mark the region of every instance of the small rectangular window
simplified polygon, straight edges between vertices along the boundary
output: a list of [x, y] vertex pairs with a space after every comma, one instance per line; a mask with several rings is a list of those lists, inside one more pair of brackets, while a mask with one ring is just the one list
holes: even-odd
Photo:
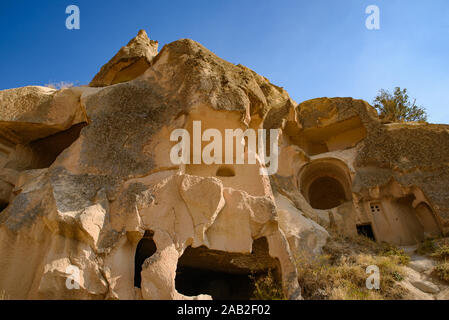
[[381, 212], [381, 208], [380, 203], [370, 203], [370, 207], [371, 213], [376, 214], [376, 213], [380, 213]]

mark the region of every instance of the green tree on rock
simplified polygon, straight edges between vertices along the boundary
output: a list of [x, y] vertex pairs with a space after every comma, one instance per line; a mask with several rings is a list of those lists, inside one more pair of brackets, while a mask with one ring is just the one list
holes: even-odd
[[380, 90], [373, 103], [374, 107], [378, 110], [380, 117], [385, 121], [397, 122], [420, 121], [427, 121], [427, 114], [424, 107], [416, 105], [416, 100], [415, 98], [412, 104], [407, 93], [407, 89], [400, 90], [402, 89], [400, 87], [396, 87], [393, 94], [386, 90], [382, 89]]

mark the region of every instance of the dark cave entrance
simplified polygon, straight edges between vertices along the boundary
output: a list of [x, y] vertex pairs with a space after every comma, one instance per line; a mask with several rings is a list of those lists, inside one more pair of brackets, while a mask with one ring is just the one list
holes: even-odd
[[49, 168], [63, 151], [67, 149], [80, 137], [81, 131], [88, 124], [84, 122], [75, 125], [64, 131], [58, 132], [49, 136], [32, 141], [24, 145], [16, 145], [16, 155], [18, 147], [20, 151], [19, 154], [14, 156], [14, 159], [5, 164], [5, 168], [10, 168], [19, 171], [35, 169], [42, 169]]
[[370, 224], [365, 224], [361, 225], [357, 225], [357, 233], [362, 236], [364, 236], [374, 241], [376, 241], [372, 227], [372, 225]]
[[72, 145], [80, 136], [81, 131], [83, 127], [84, 127], [88, 124], [84, 122], [72, 126], [72, 127], [64, 131], [59, 132], [50, 136], [31, 142], [29, 145], [35, 155], [35, 157], [32, 169], [41, 169], [50, 167], [52, 164], [61, 153]]
[[251, 254], [246, 254], [234, 253], [212, 250], [205, 247], [194, 248], [190, 247], [186, 249], [184, 253], [179, 260], [176, 274], [175, 285], [178, 292], [187, 296], [196, 296], [202, 294], [210, 295], [215, 300], [248, 300], [252, 298], [255, 287], [254, 280], [267, 275], [270, 270], [275, 270], [274, 274], [277, 280], [280, 281], [280, 269], [278, 260], [273, 258], [268, 255], [268, 246], [266, 238], [261, 238], [253, 242], [253, 249]]
[[302, 194], [309, 203], [314, 209], [325, 210], [335, 208], [352, 199], [351, 184], [352, 184], [349, 170], [346, 164], [337, 159], [330, 158], [316, 160], [304, 166], [298, 176], [298, 185]]
[[313, 208], [318, 209], [324, 210], [334, 208], [338, 206], [347, 201], [344, 188], [340, 182], [336, 179], [326, 176], [321, 177], [313, 181], [309, 188], [309, 198], [310, 204]]
[[196, 296], [202, 294], [211, 295], [214, 300], [249, 300], [255, 288], [249, 274], [236, 274], [221, 272], [198, 268], [184, 267], [178, 267], [175, 281], [177, 290], [178, 292], [187, 296]]
[[136, 249], [135, 260], [134, 282], [134, 286], [141, 289], [141, 276], [142, 266], [145, 260], [153, 255], [157, 250], [156, 244], [153, 240], [153, 235], [154, 235], [152, 231], [146, 231], [143, 238], [139, 242]]
[[216, 173], [216, 176], [221, 177], [233, 177], [235, 176], [235, 172], [233, 168], [230, 166], [222, 166], [219, 168], [218, 169]]
[[0, 201], [0, 212], [1, 212], [8, 207], [9, 203], [8, 202], [4, 202]]

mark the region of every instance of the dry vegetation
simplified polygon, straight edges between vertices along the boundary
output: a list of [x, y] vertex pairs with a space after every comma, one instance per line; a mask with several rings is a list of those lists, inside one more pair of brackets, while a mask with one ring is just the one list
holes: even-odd
[[[365, 300], [402, 299], [407, 292], [396, 283], [403, 280], [402, 265], [408, 264], [410, 258], [401, 250], [393, 246], [385, 244], [378, 244], [363, 236], [348, 237], [333, 235], [324, 248], [324, 253], [318, 258], [312, 261], [304, 256], [298, 259], [298, 273], [303, 298], [307, 300]], [[263, 300], [275, 300], [284, 299], [280, 282], [269, 272], [266, 276], [254, 279], [254, 299]], [[369, 276], [366, 272], [366, 268], [371, 265], [379, 266], [380, 273], [380, 290], [370, 290], [366, 288], [366, 281]]]
[[[397, 248], [389, 245], [378, 244], [365, 237], [359, 236], [353, 237], [333, 236], [325, 247], [323, 255], [314, 261], [306, 259], [299, 259], [299, 277], [304, 299], [331, 300], [366, 300], [399, 299], [404, 297], [404, 289], [397, 285], [397, 281], [402, 281], [403, 277], [401, 266], [408, 263], [409, 257]], [[379, 266], [380, 273], [380, 290], [370, 290], [366, 288], [366, 281], [369, 276], [366, 272], [366, 268], [371, 265]]]
[[1, 290], [0, 293], [0, 300], [8, 300], [9, 297], [8, 296], [4, 290]]
[[445, 281], [445, 282], [449, 283], [449, 261], [443, 261], [445, 262], [441, 262], [435, 267], [434, 272], [437, 277], [441, 280]]
[[420, 244], [418, 249], [418, 253], [429, 256], [433, 258], [438, 261], [433, 273], [436, 277], [445, 282], [449, 283], [449, 238], [444, 238], [440, 239], [432, 240], [427, 240]]
[[252, 299], [257, 300], [284, 300], [286, 299], [283, 293], [282, 285], [280, 279], [274, 276], [271, 270], [265, 275], [261, 276], [252, 275], [251, 278], [254, 283], [254, 289]]

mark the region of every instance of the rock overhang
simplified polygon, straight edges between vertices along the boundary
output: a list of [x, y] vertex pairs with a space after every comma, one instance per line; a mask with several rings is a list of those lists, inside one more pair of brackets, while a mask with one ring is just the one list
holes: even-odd
[[[369, 187], [364, 181], [379, 181], [374, 177], [386, 170], [405, 186], [414, 185], [425, 193], [431, 208], [444, 220], [448, 194], [434, 186], [438, 176], [442, 187], [445, 183], [443, 172], [447, 171], [447, 128], [428, 125], [382, 125], [372, 107], [366, 102], [349, 98], [318, 98], [298, 104], [291, 99], [286, 91], [246, 67], [226, 62], [201, 45], [187, 38], [166, 45], [158, 54], [156, 44], [142, 32], [101, 69], [90, 86], [58, 91], [40, 88], [29, 89], [39, 101], [30, 100], [29, 108], [21, 114], [11, 116], [26, 94], [14, 92], [17, 103], [9, 104], [11, 112], [0, 115], [10, 127], [14, 126], [14, 140], [10, 134], [1, 134], [10, 144], [3, 148], [13, 155], [16, 143], [26, 145], [38, 137], [52, 135], [41, 127], [62, 131], [78, 123], [87, 123], [76, 140], [60, 154], [50, 166], [34, 175], [29, 168], [1, 169], [0, 173], [18, 176], [6, 182], [11, 185], [20, 178], [15, 192], [5, 188], [6, 209], [0, 213], [0, 236], [8, 243], [23, 234], [47, 245], [38, 250], [27, 239], [18, 244], [45, 257], [23, 270], [26, 275], [22, 287], [12, 288], [11, 281], [0, 280], [17, 297], [67, 297], [65, 287], [48, 287], [50, 281], [64, 278], [62, 270], [70, 264], [66, 257], [75, 256], [72, 262], [85, 272], [81, 296], [91, 297], [186, 299], [176, 291], [175, 279], [177, 263], [187, 248], [199, 248], [247, 255], [252, 253], [254, 241], [266, 238], [269, 256], [279, 261], [284, 292], [288, 298], [300, 298], [298, 283], [295, 279], [297, 254], [306, 251], [313, 256], [319, 254], [329, 235], [321, 225], [328, 227], [341, 221], [338, 217], [346, 210], [355, 210], [348, 202], [327, 212], [314, 210], [301, 192], [301, 182], [297, 179], [299, 171], [319, 157], [342, 161], [351, 171], [344, 183], [348, 201], [359, 201], [364, 188], [383, 186], [380, 181]], [[233, 168], [233, 175], [226, 176], [182, 166], [174, 166], [164, 154], [170, 151], [169, 131], [180, 127], [187, 128], [194, 119], [213, 123], [217, 113], [225, 114], [230, 123], [222, 122], [222, 127], [277, 129], [281, 131], [280, 156], [289, 167], [283, 168], [281, 175], [255, 179], [250, 168]], [[157, 252], [142, 265], [142, 289], [134, 290], [133, 265], [137, 244], [147, 231], [152, 231]], [[29, 137], [23, 124], [30, 115], [44, 124]], [[433, 160], [424, 154], [431, 149], [429, 142], [436, 138], [442, 146], [442, 152]], [[396, 152], [394, 148], [402, 145], [410, 134], [416, 139], [412, 147]], [[40, 277], [40, 288], [32, 287], [34, 270], [40, 270], [35, 277]], [[56, 255], [53, 249], [59, 242], [69, 245]], [[16, 264], [16, 260], [0, 261], [8, 270]], [[47, 114], [59, 115], [53, 121], [49, 122]], [[12, 92], [0, 93], [0, 97], [11, 97]], [[415, 172], [407, 164], [414, 163]], [[0, 247], [7, 254], [11, 249]], [[38, 197], [45, 189], [44, 199]], [[257, 170], [262, 164], [253, 165]]]

